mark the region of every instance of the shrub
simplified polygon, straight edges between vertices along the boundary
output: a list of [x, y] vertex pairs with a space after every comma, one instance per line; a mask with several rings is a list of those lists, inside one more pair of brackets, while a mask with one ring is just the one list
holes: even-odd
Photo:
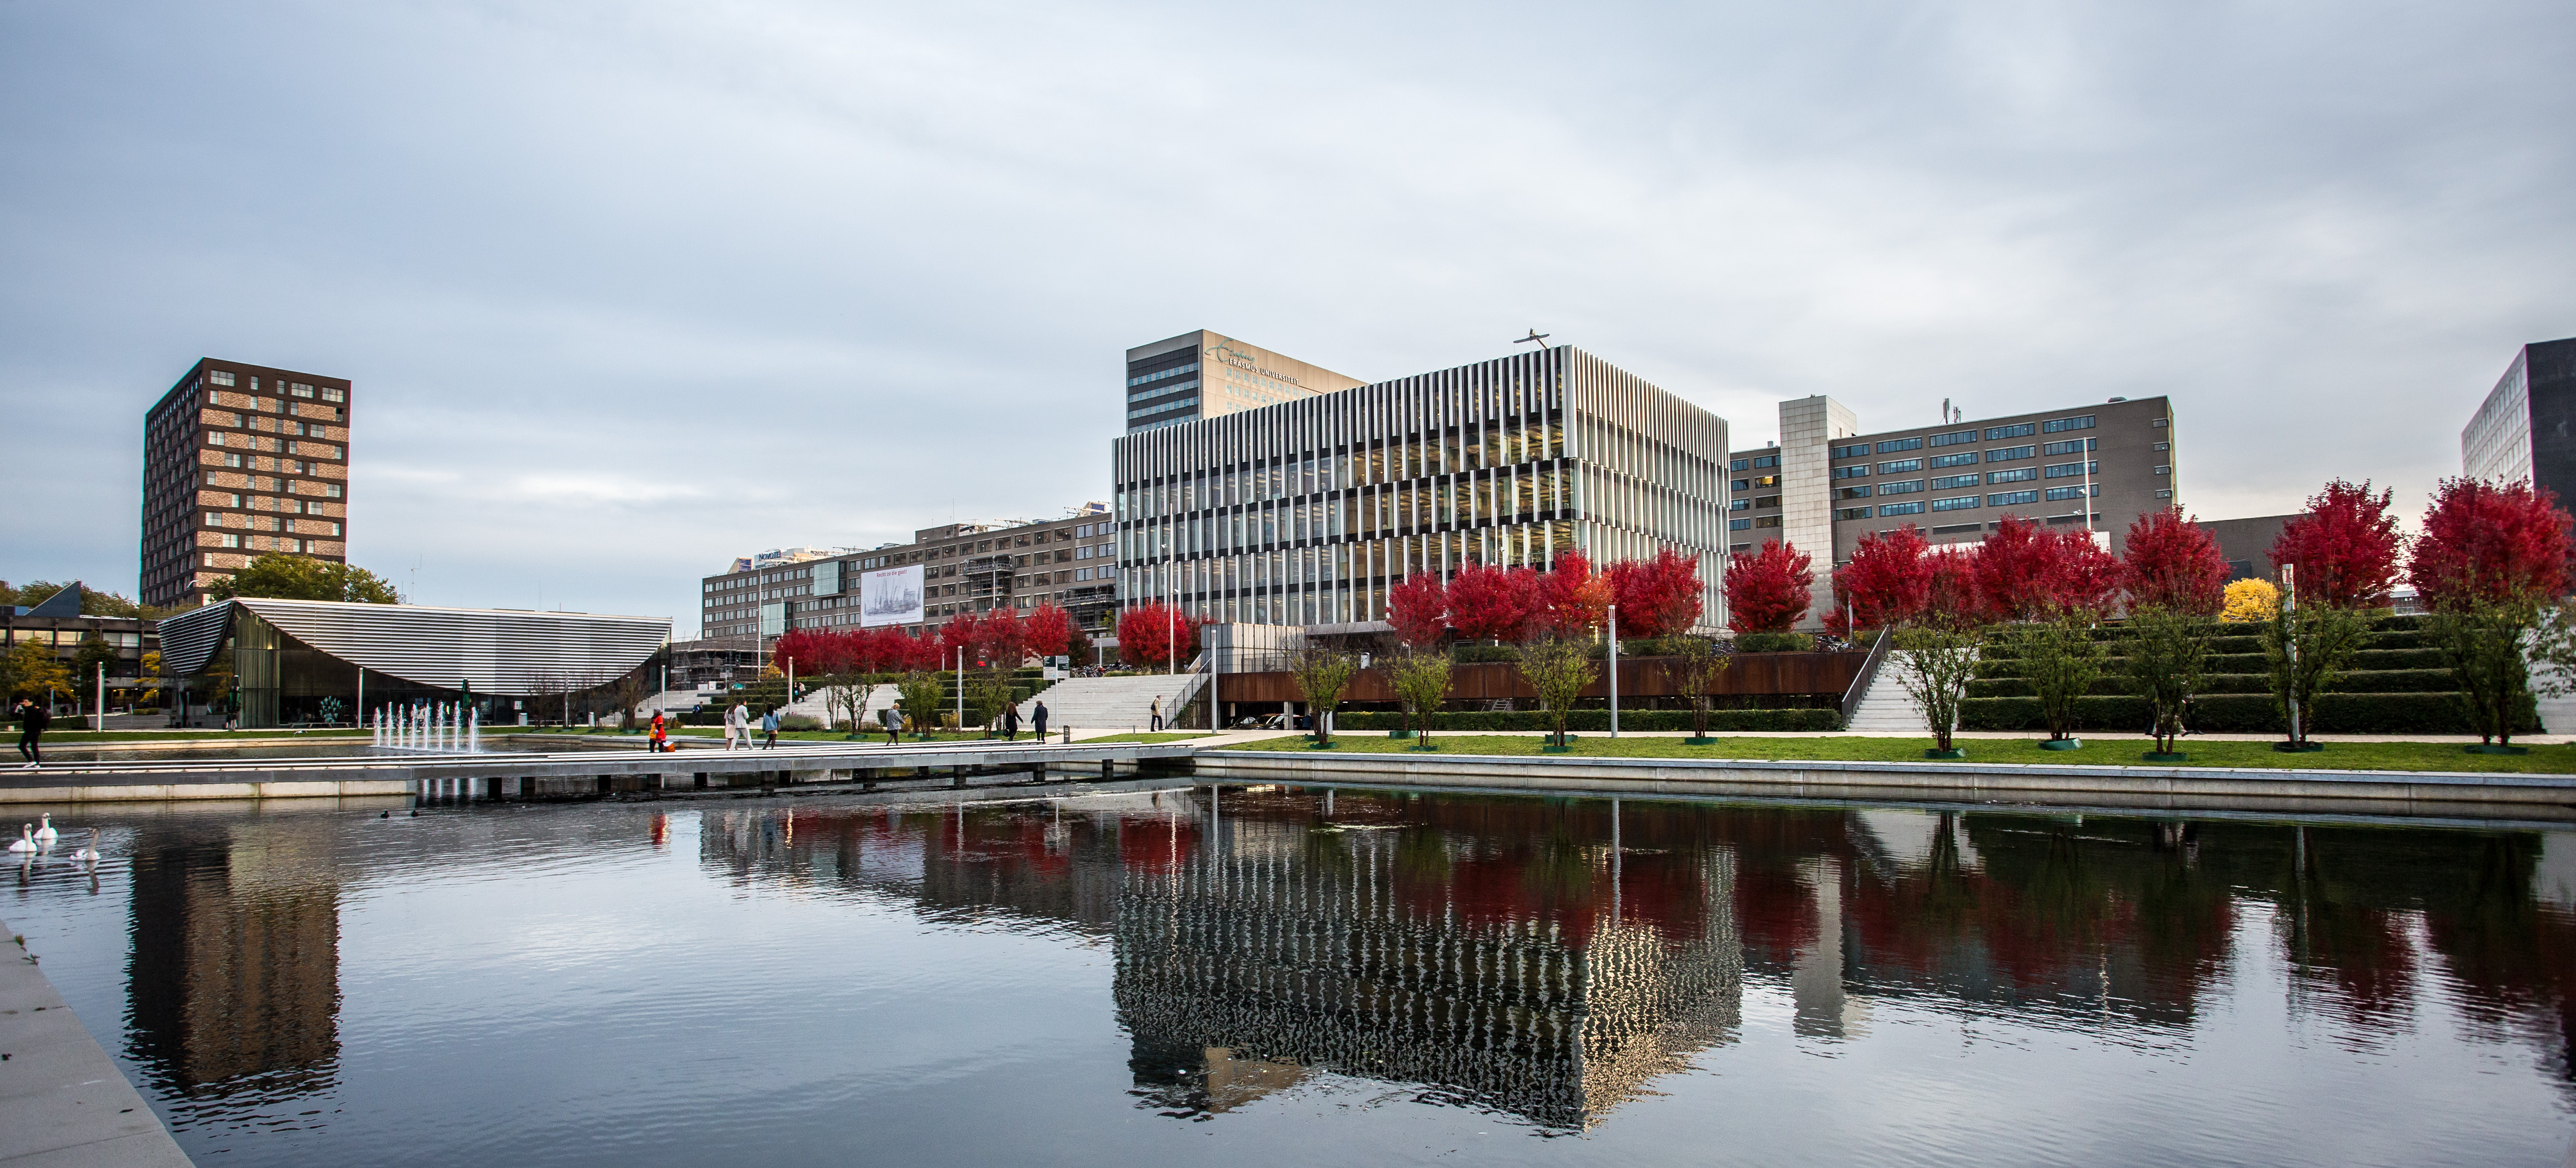
[[[2313, 700], [2311, 733], [2458, 734], [2474, 733], [2455, 694], [2447, 693], [2323, 694]], [[2193, 733], [2282, 733], [2285, 727], [2278, 705], [2270, 693], [2253, 694], [2206, 694], [2194, 699], [2184, 725]], [[1993, 731], [2031, 731], [2046, 728], [2036, 699], [2028, 697], [1969, 698], [1962, 702], [1961, 729]], [[2146, 734], [2153, 715], [2148, 701], [2136, 696], [2093, 696], [2075, 701], [2076, 729]], [[2527, 705], [2516, 718], [2517, 732], [2533, 732], [2539, 727], [2536, 711]]]
[[[1710, 733], [1761, 731], [1792, 732], [1822, 732], [1840, 729], [1840, 714], [1834, 709], [1748, 709], [1710, 711], [1707, 716]], [[1542, 711], [1446, 711], [1416, 719], [1419, 726], [1427, 722], [1428, 729], [1452, 732], [1553, 730], [1552, 714]], [[1673, 731], [1693, 729], [1693, 710], [1622, 710], [1622, 730]], [[1350, 712], [1336, 719], [1343, 730], [1358, 731], [1403, 729], [1403, 715], [1393, 712]], [[1608, 730], [1607, 709], [1577, 709], [1566, 712], [1567, 729], [1574, 732], [1597, 733]]]
[[1735, 640], [1736, 651], [1742, 653], [1798, 652], [1813, 651], [1814, 638], [1806, 634], [1786, 632], [1754, 632], [1741, 634]]

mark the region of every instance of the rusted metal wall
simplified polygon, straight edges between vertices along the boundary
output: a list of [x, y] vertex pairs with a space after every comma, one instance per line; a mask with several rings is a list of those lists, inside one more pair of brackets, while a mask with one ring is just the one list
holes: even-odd
[[[1868, 654], [1861, 652], [1821, 653], [1743, 653], [1719, 676], [1712, 692], [1718, 695], [1826, 694], [1840, 696], [1857, 675]], [[1532, 702], [1536, 695], [1510, 663], [1458, 664], [1453, 673], [1452, 700], [1474, 702], [1511, 698]], [[1223, 675], [1219, 683], [1220, 699], [1227, 702], [1303, 702], [1291, 673], [1275, 671]], [[1623, 698], [1673, 696], [1682, 692], [1666, 667], [1674, 658], [1621, 658], [1620, 689]], [[1385, 670], [1373, 668], [1357, 674], [1342, 696], [1344, 702], [1394, 702]], [[1583, 690], [1583, 697], [1607, 697], [1607, 676]]]

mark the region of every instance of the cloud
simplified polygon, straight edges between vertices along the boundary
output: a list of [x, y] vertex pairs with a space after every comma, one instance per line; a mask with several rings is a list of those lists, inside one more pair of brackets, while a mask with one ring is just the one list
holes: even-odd
[[1949, 397], [1979, 415], [2162, 392], [2177, 399], [2183, 497], [2204, 517], [2284, 511], [2328, 476], [2374, 477], [2416, 500], [2457, 463], [2456, 431], [2520, 342], [2570, 334], [2568, 75], [2499, 66], [2496, 46], [2563, 42], [2576, 16], [2553, 5], [1749, 6], [1310, 6], [1265, 13], [1158, 4], [873, 6], [762, 0], [740, 4], [14, 6], [0, 13], [0, 86], [18, 115], [0, 189], [0, 399], [17, 425], [8, 485], [44, 501], [1, 520], [17, 573], [132, 585], [140, 413], [194, 358], [211, 353], [355, 379], [351, 545], [359, 562], [418, 574], [423, 599], [673, 613], [692, 626], [698, 576], [760, 546], [880, 543], [947, 520], [1042, 516], [1106, 494], [1123, 347], [1206, 326], [1371, 380], [1488, 358], [1533, 323], [1728, 416], [1741, 445], [1770, 437], [1779, 399], [1832, 393], [1874, 426], [1905, 425]]

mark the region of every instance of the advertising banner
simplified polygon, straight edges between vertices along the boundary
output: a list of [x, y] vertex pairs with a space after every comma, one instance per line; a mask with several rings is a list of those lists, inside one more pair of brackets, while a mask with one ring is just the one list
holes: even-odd
[[925, 618], [923, 565], [911, 565], [905, 567], [867, 572], [861, 578], [860, 590], [861, 626], [868, 627], [921, 623]]

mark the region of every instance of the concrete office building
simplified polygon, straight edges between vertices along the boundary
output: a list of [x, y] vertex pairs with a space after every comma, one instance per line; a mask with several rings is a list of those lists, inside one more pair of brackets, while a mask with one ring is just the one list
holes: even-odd
[[2563, 504], [2576, 499], [2576, 337], [2524, 345], [2462, 433], [2463, 470], [2466, 477], [2523, 481], [2555, 492]]
[[1730, 460], [1728, 550], [1747, 553], [1774, 539], [1816, 555], [1813, 620], [1831, 607], [1830, 566], [1848, 562], [1862, 535], [1914, 524], [1936, 544], [1979, 541], [2009, 515], [2053, 526], [2089, 523], [2117, 554], [2131, 522], [2144, 513], [2178, 504], [2174, 420], [2169, 400], [2161, 396], [1865, 434], [1852, 411], [1822, 395], [1780, 404], [1780, 446], [1734, 452]]
[[780, 635], [793, 628], [861, 628], [858, 579], [862, 573], [914, 564], [924, 566], [925, 621], [905, 628], [935, 627], [955, 615], [1004, 607], [1031, 609], [1048, 602], [1064, 609], [1089, 633], [1104, 634], [1114, 618], [1113, 533], [1107, 506], [1091, 502], [1056, 520], [1002, 524], [950, 524], [918, 530], [913, 541], [861, 551], [850, 549], [800, 562], [779, 562], [717, 574], [702, 579], [701, 643], [708, 648]]
[[1126, 421], [1130, 434], [1354, 388], [1362, 383], [1353, 378], [1202, 329], [1127, 350]]
[[262, 554], [282, 552], [345, 563], [351, 385], [344, 379], [207, 358], [197, 363], [146, 414], [139, 595], [143, 604], [165, 607], [202, 605], [208, 588]]
[[1304, 626], [1326, 632], [1383, 629], [1386, 589], [1412, 571], [1450, 575], [1467, 563], [1546, 566], [1566, 550], [1581, 549], [1598, 563], [1647, 556], [1666, 546], [1700, 558], [1706, 621], [1719, 621], [1718, 556], [1723, 546], [1727, 422], [1576, 348], [1556, 347], [1129, 434], [1113, 443], [1121, 607], [1171, 597], [1188, 613], [1218, 621]]

